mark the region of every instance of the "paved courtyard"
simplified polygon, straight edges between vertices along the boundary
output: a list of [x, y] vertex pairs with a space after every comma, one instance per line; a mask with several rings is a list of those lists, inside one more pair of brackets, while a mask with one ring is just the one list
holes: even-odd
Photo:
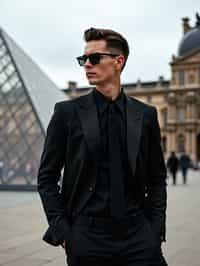
[[[0, 192], [0, 266], [38, 266], [42, 265], [47, 266], [61, 266], [65, 265], [65, 259], [64, 250], [60, 247], [52, 247], [41, 240], [41, 236], [46, 229], [47, 225], [38, 194], [34, 192]], [[199, 224], [200, 216], [200, 171], [190, 171], [188, 185], [182, 185], [180, 172], [178, 176], [178, 186], [171, 186], [171, 180], [168, 181], [168, 201], [167, 224], [167, 241], [163, 246], [163, 250], [166, 258], [170, 266], [200, 266], [200, 228]]]

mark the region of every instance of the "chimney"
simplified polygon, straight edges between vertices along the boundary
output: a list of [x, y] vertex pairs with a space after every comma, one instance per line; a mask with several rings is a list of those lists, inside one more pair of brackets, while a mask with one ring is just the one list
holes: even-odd
[[159, 76], [158, 78], [157, 85], [158, 87], [162, 86], [164, 79], [164, 77], [163, 76]]
[[158, 77], [158, 80], [161, 84], [164, 80], [164, 77], [162, 75]]
[[192, 29], [191, 28], [191, 27], [189, 23], [190, 19], [187, 17], [183, 17], [185, 18], [182, 18], [183, 34], [185, 34]]
[[174, 62], [176, 61], [176, 57], [173, 53], [172, 56], [172, 60], [171, 58], [172, 62]]
[[141, 88], [141, 80], [139, 78], [136, 83], [136, 88]]
[[77, 83], [74, 81], [68, 81], [68, 89], [72, 91], [76, 90], [77, 87]]

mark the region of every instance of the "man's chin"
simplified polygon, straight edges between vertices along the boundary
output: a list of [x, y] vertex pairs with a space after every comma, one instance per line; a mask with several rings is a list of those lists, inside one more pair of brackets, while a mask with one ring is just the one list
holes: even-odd
[[93, 79], [88, 79], [89, 84], [92, 85], [97, 85], [98, 83], [98, 81]]

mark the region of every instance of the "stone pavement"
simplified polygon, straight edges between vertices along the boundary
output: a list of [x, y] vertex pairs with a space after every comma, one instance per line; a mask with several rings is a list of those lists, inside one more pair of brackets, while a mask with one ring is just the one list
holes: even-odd
[[[47, 225], [38, 194], [34, 192], [0, 192], [0, 266], [38, 266], [42, 265], [47, 266], [62, 266], [66, 265], [64, 251], [61, 247], [52, 247], [41, 240], [41, 236], [46, 229]], [[189, 171], [189, 184], [185, 186], [181, 184], [181, 177], [179, 172], [178, 179], [178, 186], [171, 186], [171, 180], [168, 181], [168, 201], [167, 224], [167, 241], [163, 246], [163, 250], [166, 258], [170, 266], [200, 266], [200, 225], [199, 227], [200, 214], [199, 210], [200, 206], [200, 171]]]

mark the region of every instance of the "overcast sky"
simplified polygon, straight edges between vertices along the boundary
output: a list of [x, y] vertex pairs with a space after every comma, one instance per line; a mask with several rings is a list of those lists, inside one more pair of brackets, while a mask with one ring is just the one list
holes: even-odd
[[199, 0], [133, 0], [75, 0], [71, 1], [63, 0], [0, 0], [0, 25], [31, 57], [48, 75], [58, 86], [65, 87], [69, 80], [78, 82], [78, 86], [84, 86], [88, 85], [87, 80], [84, 75], [83, 69], [78, 66], [75, 58], [83, 53], [84, 48], [84, 44], [82, 36], [84, 30], [90, 27], [95, 27], [110, 28], [120, 32], [128, 40], [130, 47], [130, 55], [126, 67], [122, 76], [122, 81], [127, 83], [136, 82], [139, 78], [143, 81], [148, 81], [157, 80], [159, 75], [163, 75], [165, 79], [170, 79], [170, 68], [169, 64], [172, 54], [177, 54], [178, 45], [182, 37], [182, 17], [188, 16], [191, 20], [192, 27], [196, 23], [195, 13], [200, 11]]

